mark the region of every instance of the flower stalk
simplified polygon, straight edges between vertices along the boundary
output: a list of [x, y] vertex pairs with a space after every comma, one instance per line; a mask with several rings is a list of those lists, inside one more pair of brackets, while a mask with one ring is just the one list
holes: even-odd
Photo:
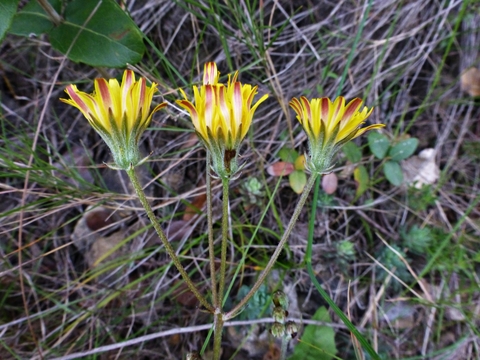
[[222, 231], [221, 254], [220, 275], [219, 288], [220, 304], [220, 309], [223, 309], [224, 298], [226, 277], [226, 266], [227, 246], [228, 242], [229, 222], [229, 179], [222, 179], [222, 188], [223, 192], [222, 201]]
[[312, 173], [298, 201], [291, 218], [280, 241], [266, 266], [246, 296], [230, 311], [224, 314], [224, 321], [228, 321], [238, 315], [244, 308], [253, 295], [257, 292], [265, 279], [270, 272], [283, 249], [284, 246], [290, 235], [305, 204], [309, 194], [313, 186], [318, 175], [317, 173]]
[[215, 313], [215, 309], [212, 306], [200, 292], [184, 268], [177, 256], [174, 250], [160, 226], [147, 199], [140, 183], [134, 167], [133, 166], [126, 171], [129, 177], [133, 187], [141, 203], [145, 210], [148, 217], [166, 250], [168, 254], [190, 290], [204, 307], [211, 313]]
[[213, 217], [212, 194], [212, 178], [210, 173], [211, 159], [211, 155], [207, 150], [206, 159], [207, 168], [206, 173], [206, 195], [207, 211], [208, 233], [209, 255], [210, 265], [211, 281], [211, 285], [213, 304], [213, 308], [219, 308], [221, 304], [221, 299], [217, 287], [216, 267], [215, 248], [214, 244], [213, 223]]

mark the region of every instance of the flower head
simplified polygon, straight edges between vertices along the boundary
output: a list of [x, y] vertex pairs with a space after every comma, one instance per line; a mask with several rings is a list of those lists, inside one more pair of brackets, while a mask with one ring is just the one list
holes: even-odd
[[249, 129], [256, 109], [269, 95], [265, 95], [253, 104], [254, 97], [257, 93], [257, 86], [252, 86], [248, 84], [243, 84], [238, 81], [238, 70], [233, 76], [229, 75], [227, 84], [218, 83], [219, 74], [215, 63], [210, 62], [205, 64], [204, 68], [203, 85], [199, 87], [193, 86], [194, 98], [193, 102], [189, 101], [185, 93], [181, 90], [184, 100], [177, 100], [178, 104], [189, 112], [191, 118], [197, 134], [205, 146], [212, 154], [214, 171], [221, 177], [227, 177], [232, 175], [239, 169], [236, 161], [238, 149]]
[[166, 102], [160, 104], [150, 111], [153, 95], [156, 91], [157, 83], [147, 87], [145, 78], [141, 78], [136, 82], [134, 72], [128, 69], [124, 73], [121, 86], [116, 79], [107, 80], [102, 78], [95, 79], [94, 86], [95, 91], [91, 94], [79, 91], [75, 85], [68, 85], [65, 91], [71, 99], [59, 99], [62, 101], [79, 109], [91, 125], [100, 135], [107, 144], [112, 152], [116, 165], [122, 169], [127, 169], [131, 166], [138, 165], [140, 161], [138, 143], [141, 135], [150, 123], [152, 117], [155, 112], [166, 106]]
[[290, 101], [290, 105], [297, 114], [297, 118], [302, 125], [307, 135], [309, 142], [310, 155], [307, 161], [307, 164], [310, 171], [318, 173], [326, 173], [330, 171], [332, 166], [332, 158], [341, 147], [347, 142], [361, 135], [369, 130], [383, 127], [383, 124], [376, 124], [361, 128], [365, 121], [371, 113], [374, 108], [361, 107], [363, 101], [358, 98], [353, 99], [347, 104], [345, 104], [345, 98], [340, 96], [333, 102], [328, 98], [317, 98], [310, 101], [303, 95], [300, 99], [294, 98]]

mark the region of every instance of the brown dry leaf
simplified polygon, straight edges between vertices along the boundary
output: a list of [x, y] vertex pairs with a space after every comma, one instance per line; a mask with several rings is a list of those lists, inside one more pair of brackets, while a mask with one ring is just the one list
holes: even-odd
[[109, 226], [120, 220], [119, 212], [113, 212], [109, 209], [100, 206], [95, 208], [91, 206], [92, 207], [87, 208], [81, 219], [76, 224], [71, 238], [75, 247], [84, 255], [96, 240], [104, 235], [100, 231], [100, 230]]
[[86, 252], [85, 257], [90, 267], [93, 268], [97, 266], [101, 263], [110, 261], [124, 255], [126, 250], [124, 246], [118, 245], [125, 240], [128, 236], [125, 231], [121, 230], [107, 237], [99, 237], [92, 245], [90, 249]]
[[115, 222], [112, 216], [112, 210], [100, 207], [84, 214], [85, 220], [87, 226], [90, 230], [95, 231], [99, 230], [111, 225]]
[[324, 192], [330, 195], [333, 194], [337, 190], [338, 184], [338, 179], [335, 173], [331, 173], [329, 174], [323, 175], [322, 180], [322, 188]]
[[291, 163], [285, 162], [283, 161], [279, 161], [267, 167], [267, 173], [272, 176], [285, 176], [291, 174], [295, 169], [294, 165]]
[[165, 231], [166, 236], [169, 241], [179, 241], [185, 237], [190, 231], [191, 233], [191, 225], [189, 225], [187, 221], [183, 220], [175, 220], [177, 221], [173, 221], [169, 222], [167, 229]]
[[183, 281], [176, 281], [175, 284], [181, 283], [180, 284], [174, 291], [172, 295], [173, 295], [174, 300], [180, 304], [190, 308], [194, 308], [198, 305], [198, 301], [194, 294], [193, 293]]
[[[74, 231], [71, 237], [74, 245], [83, 256], [89, 268], [93, 269], [108, 262], [124, 256], [128, 253], [130, 246], [130, 242], [124, 243], [129, 236], [128, 231], [133, 231], [135, 225], [128, 228], [121, 227], [119, 223], [115, 224], [120, 218], [120, 214], [104, 207], [88, 208], [76, 225]], [[97, 272], [93, 277], [94, 281], [101, 283], [107, 280], [112, 274], [112, 272]], [[114, 274], [115, 277], [121, 276], [120, 272]], [[108, 232], [112, 233], [107, 236]]]
[[178, 334], [174, 334], [169, 337], [168, 338], [168, 343], [173, 346], [177, 346], [181, 343], [182, 339], [181, 335], [177, 333]]
[[272, 343], [270, 348], [264, 355], [262, 359], [263, 360], [279, 360], [281, 355], [281, 352], [279, 348], [276, 344]]
[[432, 148], [428, 148], [421, 151], [418, 156], [413, 156], [401, 163], [405, 182], [406, 183], [420, 189], [424, 185], [433, 184], [438, 180], [440, 173], [439, 168], [435, 161], [436, 151]]
[[472, 67], [467, 70], [461, 75], [461, 87], [462, 91], [466, 92], [473, 97], [480, 96], [480, 70], [474, 67]]
[[199, 141], [198, 137], [195, 133], [191, 133], [187, 139], [185, 143], [184, 142], [180, 148], [181, 149], [185, 149], [193, 147]]
[[188, 221], [197, 216], [199, 212], [202, 209], [206, 202], [206, 193], [202, 193], [195, 197], [193, 201], [192, 200], [191, 205], [187, 205], [183, 218], [184, 221]]

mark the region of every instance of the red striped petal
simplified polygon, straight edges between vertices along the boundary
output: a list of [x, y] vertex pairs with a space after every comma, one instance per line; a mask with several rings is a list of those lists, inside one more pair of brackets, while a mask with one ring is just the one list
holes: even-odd
[[178, 104], [184, 108], [188, 111], [189, 111], [192, 118], [198, 119], [198, 115], [197, 111], [195, 107], [190, 101], [186, 100], [176, 100], [177, 104]]
[[111, 108], [112, 106], [112, 100], [110, 96], [110, 93], [108, 84], [106, 80], [102, 78], [100, 78], [95, 80], [99, 94], [106, 109], [107, 108]]
[[217, 74], [218, 74], [216, 63], [212, 62], [209, 62], [204, 65], [204, 69], [203, 84], [206, 85], [213, 85], [217, 83], [218, 78]]
[[311, 121], [312, 115], [312, 113], [310, 103], [306, 97], [302, 95], [301, 99], [303, 111], [301, 112], [302, 114], [303, 121]]
[[349, 121], [350, 118], [357, 112], [363, 101], [359, 98], [356, 98], [354, 99], [348, 103], [344, 114], [342, 118], [342, 121]]
[[204, 116], [205, 122], [205, 126], [210, 127], [212, 127], [212, 121], [214, 116], [215, 98], [215, 93], [213, 87], [213, 85], [206, 85], [205, 88], [205, 118]]
[[89, 108], [79, 95], [77, 94], [76, 89], [73, 85], [68, 85], [65, 91], [71, 98], [75, 103], [84, 113], [85, 114], [89, 113]]
[[321, 98], [320, 100], [320, 104], [321, 120], [326, 124], [328, 123], [329, 119], [330, 100], [327, 98]]

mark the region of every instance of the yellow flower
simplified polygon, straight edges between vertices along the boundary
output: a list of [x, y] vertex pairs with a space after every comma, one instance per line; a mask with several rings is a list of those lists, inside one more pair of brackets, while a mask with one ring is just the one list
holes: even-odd
[[199, 87], [193, 86], [194, 102], [189, 101], [184, 91], [180, 90], [184, 98], [183, 100], [176, 100], [178, 104], [189, 112], [197, 134], [205, 146], [212, 154], [214, 171], [223, 178], [233, 175], [238, 169], [236, 161], [238, 148], [248, 131], [252, 121], [255, 110], [269, 95], [265, 95], [253, 105], [253, 101], [259, 87], [246, 84], [241, 84], [238, 80], [238, 70], [233, 76], [229, 75], [227, 84], [222, 84], [218, 82], [220, 74], [215, 63], [211, 62], [205, 64], [204, 70], [203, 85]]
[[363, 101], [357, 97], [345, 105], [345, 98], [340, 96], [333, 102], [328, 98], [317, 98], [310, 101], [303, 95], [300, 99], [294, 98], [290, 101], [290, 105], [297, 114], [297, 118], [302, 125], [306, 133], [309, 140], [310, 157], [307, 162], [308, 167], [311, 171], [319, 173], [325, 173], [330, 171], [332, 166], [331, 162], [333, 157], [340, 148], [347, 142], [361, 135], [369, 130], [380, 128], [384, 126], [383, 124], [374, 124], [363, 128], [361, 127], [372, 112], [373, 108], [364, 107], [360, 110]]
[[79, 91], [75, 85], [68, 85], [65, 91], [71, 99], [59, 99], [62, 101], [79, 109], [91, 125], [100, 135], [107, 144], [112, 152], [116, 165], [123, 170], [138, 165], [140, 161], [138, 146], [140, 137], [149, 124], [155, 112], [166, 106], [166, 102], [159, 104], [150, 112], [150, 108], [153, 96], [156, 91], [157, 84], [153, 83], [150, 87], [146, 85], [146, 78], [141, 78], [136, 82], [134, 72], [127, 69], [124, 73], [121, 86], [116, 79], [107, 80], [102, 78], [95, 79], [94, 86], [95, 92], [91, 94]]

